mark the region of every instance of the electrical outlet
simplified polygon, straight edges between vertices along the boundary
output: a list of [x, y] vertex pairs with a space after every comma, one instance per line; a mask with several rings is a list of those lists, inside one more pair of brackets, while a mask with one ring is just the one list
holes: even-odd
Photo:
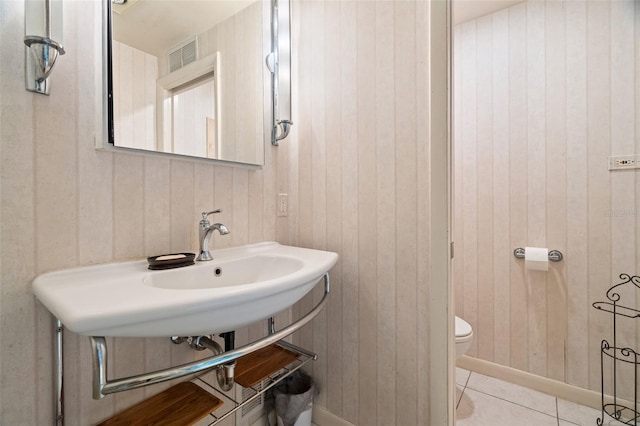
[[284, 217], [288, 216], [288, 194], [284, 193], [280, 193], [279, 195], [278, 193], [277, 206], [277, 216], [280, 217]]
[[638, 163], [639, 159], [634, 155], [625, 155], [623, 156], [613, 156], [609, 158], [609, 170], [631, 169], [638, 168]]

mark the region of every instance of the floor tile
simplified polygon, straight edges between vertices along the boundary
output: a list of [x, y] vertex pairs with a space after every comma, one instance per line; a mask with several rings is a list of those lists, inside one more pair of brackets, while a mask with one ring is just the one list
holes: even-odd
[[[558, 399], [558, 417], [562, 420], [583, 426], [587, 426], [596, 425], [596, 419], [601, 418], [601, 410], [593, 409], [593, 408], [577, 404], [566, 400]], [[615, 420], [605, 414], [604, 421], [604, 425], [611, 426], [619, 426], [624, 424]]]
[[541, 412], [555, 417], [557, 414], [555, 397], [520, 386], [473, 372], [470, 376], [469, 380], [467, 384], [467, 389], [471, 389], [485, 393]]
[[515, 425], [522, 426], [558, 426], [557, 417], [548, 415], [472, 389], [467, 388], [464, 392], [456, 415], [457, 417], [456, 426], [511, 426]]
[[460, 402], [463, 395], [464, 388], [461, 386], [456, 384], [456, 397], [455, 401], [456, 405], [456, 410], [458, 407]]
[[466, 385], [468, 380], [471, 373], [469, 370], [466, 370], [459, 367], [456, 367], [456, 384], [457, 384], [463, 387]]

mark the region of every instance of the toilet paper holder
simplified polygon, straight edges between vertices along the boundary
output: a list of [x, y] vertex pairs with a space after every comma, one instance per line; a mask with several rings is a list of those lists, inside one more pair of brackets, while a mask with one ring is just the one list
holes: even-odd
[[[563, 254], [558, 250], [550, 250], [548, 254], [549, 261], [558, 262], [563, 260]], [[525, 249], [523, 248], [516, 248], [513, 253], [516, 258], [520, 259], [524, 259], [525, 257]]]

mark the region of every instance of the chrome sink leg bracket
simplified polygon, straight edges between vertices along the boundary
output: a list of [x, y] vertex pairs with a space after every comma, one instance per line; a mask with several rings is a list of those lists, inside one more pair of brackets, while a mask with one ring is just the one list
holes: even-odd
[[107, 383], [107, 347], [105, 337], [90, 337], [93, 357], [93, 399], [100, 399], [104, 397], [103, 390]]
[[[243, 356], [278, 342], [296, 331], [311, 321], [323, 309], [327, 302], [330, 290], [330, 282], [328, 272], [324, 276], [324, 293], [322, 298], [316, 306], [303, 317], [279, 331], [238, 348], [200, 360], [148, 373], [111, 380], [107, 380], [107, 349], [104, 337], [91, 337], [93, 357], [93, 399], [100, 399], [109, 394], [138, 388], [190, 375], [232, 362]], [[227, 371], [227, 377], [232, 376], [234, 371]]]
[[64, 426], [64, 405], [63, 382], [63, 327], [61, 321], [56, 318], [54, 344], [54, 364], [56, 370], [54, 376], [54, 382], [55, 426]]

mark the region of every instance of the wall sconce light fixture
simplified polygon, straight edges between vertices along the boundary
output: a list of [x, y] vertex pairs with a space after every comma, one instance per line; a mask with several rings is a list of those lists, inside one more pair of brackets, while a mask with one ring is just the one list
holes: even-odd
[[[40, 94], [49, 95], [50, 91], [49, 78], [58, 56], [66, 54], [62, 44], [52, 38], [52, 13], [58, 17], [59, 33], [61, 37], [62, 20], [61, 1], [55, 2], [56, 12], [52, 11], [52, 0], [26, 0], [25, 5], [25, 33], [24, 42], [27, 47], [25, 61], [26, 69], [25, 82], [27, 90]], [[45, 35], [33, 35], [38, 33]]]
[[271, 52], [266, 59], [266, 64], [271, 73], [273, 125], [271, 138], [272, 145], [278, 146], [280, 141], [289, 135], [293, 123], [292, 119], [291, 64], [291, 7], [290, 0], [272, 0], [271, 6], [272, 34], [272, 47]]

